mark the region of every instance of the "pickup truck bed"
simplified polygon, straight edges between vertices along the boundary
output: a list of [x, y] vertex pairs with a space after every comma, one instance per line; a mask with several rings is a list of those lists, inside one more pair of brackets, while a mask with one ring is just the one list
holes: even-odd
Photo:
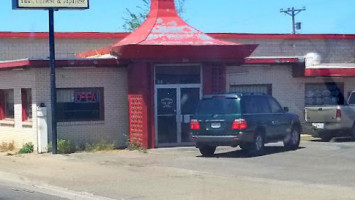
[[352, 136], [355, 140], [355, 91], [353, 91], [349, 97], [347, 105], [330, 106], [313, 106], [305, 108], [305, 121], [310, 125], [314, 128], [313, 136], [322, 138], [324, 141], [328, 141], [334, 136]]

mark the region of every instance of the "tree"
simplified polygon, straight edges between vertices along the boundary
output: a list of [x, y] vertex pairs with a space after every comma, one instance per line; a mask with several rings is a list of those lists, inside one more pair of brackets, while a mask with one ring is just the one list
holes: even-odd
[[[127, 13], [127, 17], [123, 18], [124, 22], [123, 26], [124, 30], [131, 32], [138, 28], [146, 19], [148, 15], [150, 8], [150, 0], [142, 0], [142, 5], [140, 6], [136, 6], [138, 10], [136, 13], [135, 13], [128, 9], [126, 9]], [[180, 16], [183, 12], [183, 8], [185, 0], [175, 0], [176, 6], [177, 11]]]

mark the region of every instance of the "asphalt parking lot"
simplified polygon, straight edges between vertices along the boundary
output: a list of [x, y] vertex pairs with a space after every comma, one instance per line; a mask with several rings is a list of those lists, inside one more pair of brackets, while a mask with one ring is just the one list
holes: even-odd
[[299, 149], [294, 151], [285, 151], [281, 143], [267, 144], [265, 155], [256, 157], [249, 157], [237, 148], [222, 147], [218, 148], [214, 157], [201, 157], [197, 149], [193, 147], [165, 148], [148, 150], [148, 153], [124, 151], [88, 153], [77, 153], [69, 155], [34, 154], [21, 156], [11, 156], [1, 155], [0, 164], [0, 172], [5, 172], [16, 176], [18, 180], [30, 182], [37, 185], [46, 185], [50, 187], [63, 188], [67, 195], [68, 191], [81, 192], [111, 199], [237, 199], [271, 199], [355, 199], [355, 143], [346, 138], [339, 138], [328, 143], [304, 138]]

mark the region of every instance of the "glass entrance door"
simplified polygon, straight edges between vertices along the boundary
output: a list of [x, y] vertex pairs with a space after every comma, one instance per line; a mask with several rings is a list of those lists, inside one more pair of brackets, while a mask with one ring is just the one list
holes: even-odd
[[192, 84], [193, 85], [172, 85], [156, 86], [156, 145], [159, 146], [175, 146], [187, 144], [191, 144], [189, 133], [189, 128], [190, 118], [194, 113], [201, 94], [200, 86]]

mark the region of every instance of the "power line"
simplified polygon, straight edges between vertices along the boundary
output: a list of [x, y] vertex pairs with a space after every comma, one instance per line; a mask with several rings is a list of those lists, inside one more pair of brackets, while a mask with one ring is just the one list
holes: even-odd
[[[292, 34], [296, 34], [296, 29], [295, 16], [301, 12], [304, 11], [306, 11], [306, 8], [304, 7], [301, 9], [295, 9], [293, 6], [292, 8], [288, 8], [287, 10], [280, 9], [280, 12], [283, 13], [284, 13], [292, 17]], [[301, 23], [297, 23], [297, 29], [300, 29], [301, 27]]]

